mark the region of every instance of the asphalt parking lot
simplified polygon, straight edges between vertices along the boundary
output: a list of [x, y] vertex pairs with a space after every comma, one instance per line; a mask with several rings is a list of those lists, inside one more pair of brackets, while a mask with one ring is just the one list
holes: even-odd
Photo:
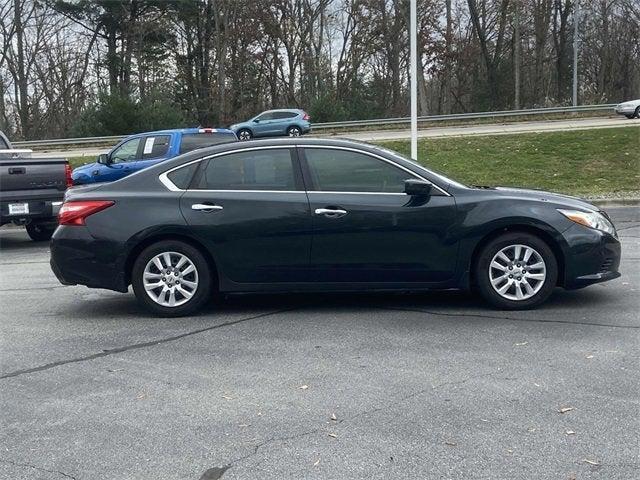
[[32, 243], [21, 229], [0, 229], [0, 477], [10, 479], [281, 479], [285, 478], [584, 479], [635, 479], [640, 471], [640, 293], [640, 208], [609, 208], [623, 243], [622, 278], [572, 293], [558, 290], [542, 309], [524, 312], [502, 312], [489, 309], [474, 296], [455, 292], [403, 295], [313, 295], [249, 296], [224, 299], [197, 317], [162, 320], [145, 315], [132, 295], [60, 285], [48, 267], [48, 245]]

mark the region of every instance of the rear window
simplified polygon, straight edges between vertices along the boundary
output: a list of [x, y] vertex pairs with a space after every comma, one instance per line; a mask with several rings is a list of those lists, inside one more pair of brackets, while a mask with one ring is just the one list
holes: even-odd
[[219, 144], [237, 141], [235, 135], [231, 132], [214, 132], [212, 133], [205, 133], [183, 134], [180, 149], [180, 153], [186, 153], [197, 149], [204, 148]]

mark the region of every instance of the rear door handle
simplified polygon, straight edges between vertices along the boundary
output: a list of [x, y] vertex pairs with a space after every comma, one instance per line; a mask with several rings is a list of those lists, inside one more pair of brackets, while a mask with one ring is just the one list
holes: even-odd
[[323, 215], [328, 218], [339, 218], [347, 214], [348, 213], [346, 210], [334, 208], [317, 208], [319, 209], [315, 209], [315, 214], [318, 215]]
[[210, 204], [192, 204], [191, 208], [196, 211], [211, 212], [223, 210], [223, 207], [218, 205]]

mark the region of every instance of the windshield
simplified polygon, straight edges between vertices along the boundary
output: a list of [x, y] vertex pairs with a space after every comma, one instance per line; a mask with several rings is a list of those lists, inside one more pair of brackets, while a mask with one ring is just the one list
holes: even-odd
[[468, 186], [454, 180], [430, 168], [428, 168], [413, 160], [406, 157], [395, 151], [378, 146], [373, 147], [395, 158], [403, 160], [423, 169], [426, 170], [438, 180], [458, 188], [469, 188]]

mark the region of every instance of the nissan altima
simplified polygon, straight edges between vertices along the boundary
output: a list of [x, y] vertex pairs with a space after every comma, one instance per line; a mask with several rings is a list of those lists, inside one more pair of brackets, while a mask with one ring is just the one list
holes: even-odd
[[293, 138], [225, 144], [188, 153], [115, 182], [71, 189], [67, 193], [51, 243], [51, 267], [62, 284], [76, 284], [127, 292], [130, 285], [140, 303], [153, 313], [165, 316], [187, 315], [201, 308], [214, 292], [237, 293], [327, 291], [413, 291], [454, 288], [476, 290], [489, 304], [502, 309], [528, 309], [542, 304], [557, 286], [572, 290], [619, 277], [620, 246], [614, 226], [605, 212], [580, 199], [534, 190], [465, 186], [386, 149], [353, 141]]

